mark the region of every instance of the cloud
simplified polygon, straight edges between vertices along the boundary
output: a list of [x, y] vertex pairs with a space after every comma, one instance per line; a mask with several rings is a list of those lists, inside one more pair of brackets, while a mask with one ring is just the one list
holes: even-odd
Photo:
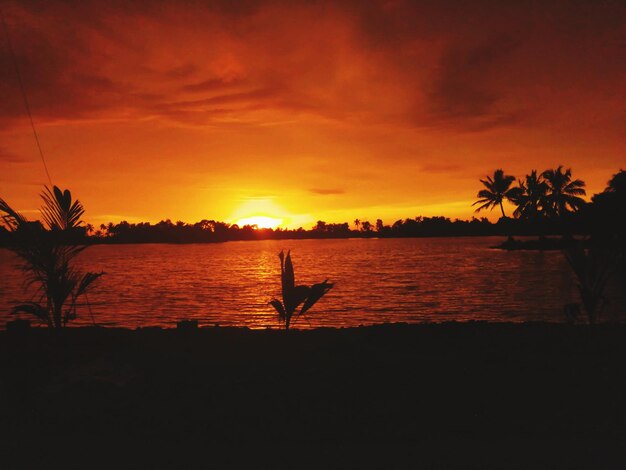
[[[269, 122], [304, 121], [332, 121], [340, 125], [389, 125], [471, 132], [523, 125], [537, 116], [537, 108], [561, 109], [564, 103], [548, 93], [564, 79], [572, 80], [571, 95], [619, 93], [619, 51], [619, 18], [625, 14], [618, 4], [556, 3], [521, 5], [485, 1], [467, 2], [426, 1], [318, 2], [269, 0], [198, 2], [159, 1], [156, 9], [153, 3], [112, 1], [103, 7], [101, 2], [86, 1], [75, 7], [71, 1], [8, 1], [5, 16], [36, 122], [157, 118], [165, 122], [195, 126], [265, 125]], [[0, 127], [9, 128], [25, 116], [9, 50], [0, 47]]]
[[199, 67], [192, 63], [189, 63], [174, 67], [170, 69], [164, 71], [166, 76], [171, 78], [178, 79], [185, 79], [191, 77], [195, 74], [199, 72]]
[[321, 195], [338, 195], [343, 194], [346, 192], [344, 189], [338, 188], [310, 188], [309, 191], [314, 194]]
[[[270, 194], [288, 213], [335, 211], [336, 220], [376, 202], [383, 207], [403, 207], [392, 214], [403, 217], [404, 207], [469, 198], [466, 211], [470, 214], [478, 177], [501, 166], [518, 175], [564, 157], [592, 184], [596, 177], [602, 189], [624, 149], [623, 129], [626, 64], [623, 57], [624, 2], [608, 1], [495, 2], [491, 0], [388, 0], [323, 2], [306, 0], [179, 0], [129, 1], [6, 0], [3, 9], [36, 124], [53, 175], [63, 175], [96, 214], [146, 214], [154, 221], [169, 213], [181, 217], [224, 218], [237, 208], [240, 194]], [[16, 154], [30, 155], [33, 166], [12, 164], [1, 176], [15, 181], [46, 180], [33, 145], [11, 58], [0, 33], [0, 136], [10, 155], [0, 155], [0, 164], [13, 160]], [[3, 190], [25, 199], [26, 190], [3, 183]], [[105, 184], [124, 189], [104, 191]]]
[[506, 72], [508, 63], [512, 58], [519, 44], [508, 35], [496, 35], [488, 38], [477, 44], [453, 44], [441, 56], [437, 74], [431, 90], [428, 94], [430, 118], [445, 122], [456, 123], [463, 121], [469, 130], [478, 130], [505, 125], [515, 124], [520, 118], [523, 110], [501, 105], [510, 89], [502, 79]]
[[242, 83], [238, 80], [229, 80], [227, 81], [221, 78], [210, 78], [202, 81], [184, 85], [180, 88], [184, 91], [191, 92], [212, 92], [236, 87]]
[[462, 169], [460, 164], [443, 163], [432, 163], [430, 164], [426, 164], [421, 166], [419, 170], [426, 173], [455, 173]]

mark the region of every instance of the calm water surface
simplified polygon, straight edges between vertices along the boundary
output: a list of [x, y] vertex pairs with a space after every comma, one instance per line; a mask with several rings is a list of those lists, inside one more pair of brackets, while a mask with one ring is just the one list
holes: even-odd
[[[574, 279], [561, 252], [506, 252], [489, 248], [501, 238], [464, 238], [305, 240], [232, 242], [219, 244], [171, 245], [162, 244], [102, 246], [91, 247], [80, 255], [80, 261], [91, 271], [105, 270], [106, 275], [96, 282], [88, 297], [95, 322], [100, 325], [132, 327], [157, 325], [171, 328], [179, 318], [195, 318], [203, 325], [231, 325], [261, 328], [278, 326], [273, 309], [268, 303], [271, 298], [280, 296], [280, 267], [277, 255], [281, 249], [292, 249], [297, 284], [311, 284], [327, 278], [336, 285], [305, 317], [296, 321], [296, 328], [353, 326], [387, 322], [429, 322], [477, 320], [500, 321], [564, 321], [562, 310], [565, 304], [578, 301]], [[18, 260], [8, 250], [0, 250], [0, 328], [7, 321], [11, 304], [31, 298], [23, 289], [23, 276], [17, 268]], [[610, 292], [611, 303], [603, 316], [603, 320], [620, 321], [626, 320], [626, 295], [613, 285]], [[79, 308], [76, 325], [92, 324], [93, 320], [86, 305]]]

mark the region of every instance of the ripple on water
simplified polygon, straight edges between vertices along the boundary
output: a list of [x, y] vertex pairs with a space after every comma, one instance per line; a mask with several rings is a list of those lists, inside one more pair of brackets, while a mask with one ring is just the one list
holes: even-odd
[[[486, 238], [458, 238], [347, 240], [295, 240], [182, 245], [137, 245], [93, 246], [81, 254], [80, 262], [93, 271], [107, 271], [90, 293], [88, 299], [97, 322], [109, 326], [173, 326], [179, 318], [195, 318], [203, 325], [233, 325], [261, 328], [278, 326], [269, 299], [280, 296], [279, 262], [277, 255], [281, 249], [292, 249], [297, 283], [311, 284], [328, 278], [336, 286], [296, 325], [300, 328], [327, 326], [353, 326], [391, 321], [398, 322], [485, 320], [492, 321], [563, 321], [563, 305], [578, 300], [574, 280], [560, 252], [506, 252], [490, 249], [500, 239]], [[23, 279], [15, 257], [6, 250], [0, 250], [0, 328], [8, 318], [11, 304], [29, 299], [32, 294], [23, 292]], [[604, 315], [606, 319], [620, 320], [626, 317], [626, 295], [623, 290], [611, 288], [613, 299]], [[92, 320], [86, 308], [80, 308], [77, 325], [91, 324]]]

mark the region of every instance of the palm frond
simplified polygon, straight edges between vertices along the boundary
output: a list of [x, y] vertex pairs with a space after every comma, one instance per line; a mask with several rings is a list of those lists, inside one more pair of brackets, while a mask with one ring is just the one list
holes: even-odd
[[283, 294], [290, 291], [294, 288], [295, 284], [295, 275], [291, 258], [290, 251], [288, 251], [285, 261], [284, 268], [282, 275], [282, 284]]
[[287, 314], [291, 316], [295, 311], [298, 307], [301, 304], [307, 299], [310, 293], [311, 287], [303, 285], [299, 285], [288, 291], [286, 296], [283, 297], [284, 304]]
[[4, 199], [0, 198], [0, 212], [4, 213], [0, 218], [5, 226], [11, 231], [15, 231], [26, 222], [26, 218], [16, 211], [10, 207], [10, 206]]
[[483, 189], [478, 192], [477, 197], [481, 198], [485, 200], [492, 200], [496, 198], [497, 196], [498, 195], [494, 195], [494, 193], [488, 190]]
[[95, 273], [87, 272], [82, 277], [79, 283], [74, 296], [78, 297], [85, 293], [92, 283], [104, 274], [104, 272]]
[[523, 194], [523, 189], [519, 187], [513, 187], [515, 188], [511, 188], [504, 193], [504, 196], [510, 201], [515, 203]]
[[285, 321], [286, 315], [285, 309], [283, 305], [280, 301], [276, 299], [272, 299], [269, 303], [270, 304], [274, 307], [278, 314], [280, 322], [281, 321]]
[[492, 192], [494, 185], [494, 181], [490, 178], [492, 177], [487, 176], [487, 179], [484, 180], [482, 179], [479, 180], [482, 184]]
[[480, 201], [476, 201], [473, 205], [477, 204], [478, 203], [484, 203], [484, 204], [478, 207], [475, 211], [475, 212], [479, 212], [483, 209], [487, 209], [490, 207], [495, 207], [497, 204], [497, 202], [492, 201], [478, 200]]
[[72, 203], [71, 194], [69, 190], [62, 191], [55, 185], [52, 191], [46, 186], [41, 196], [45, 205], [41, 208], [42, 216], [49, 229], [65, 230], [77, 227], [82, 223], [80, 219], [85, 211], [80, 201], [76, 200]]
[[581, 196], [586, 195], [586, 190], [582, 188], [578, 187], [574, 187], [569, 185], [565, 187], [564, 193], [569, 194], [567, 195]]
[[310, 288], [310, 292], [299, 313], [300, 315], [305, 313], [335, 285], [327, 282], [329, 281], [327, 279], [321, 283], [315, 284]]
[[14, 306], [11, 312], [13, 314], [17, 314], [24, 313], [35, 316], [43, 321], [48, 322], [49, 320], [49, 313], [48, 309], [44, 307], [40, 304], [35, 302], [26, 303]]

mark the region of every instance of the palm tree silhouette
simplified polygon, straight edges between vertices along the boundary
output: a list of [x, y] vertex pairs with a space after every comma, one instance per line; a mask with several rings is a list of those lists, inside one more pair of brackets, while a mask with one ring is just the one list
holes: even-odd
[[27, 274], [27, 284], [36, 286], [39, 293], [39, 301], [31, 301], [14, 307], [12, 313], [25, 313], [35, 316], [54, 328], [62, 328], [71, 320], [75, 319], [79, 298], [85, 294], [92, 283], [104, 273], [84, 273], [75, 266], [74, 258], [88, 246], [76, 244], [74, 234], [82, 229], [82, 222], [80, 218], [85, 211], [79, 200], [73, 200], [69, 190], [62, 191], [55, 186], [50, 190], [47, 186], [41, 196], [44, 202], [41, 212], [45, 227], [39, 222], [29, 222], [0, 197], [0, 221], [13, 235], [8, 248], [23, 260], [22, 270]]
[[547, 203], [544, 209], [550, 216], [558, 217], [563, 215], [570, 211], [577, 211], [587, 203], [580, 196], [586, 195], [585, 184], [582, 180], [572, 180], [571, 175], [571, 169], [563, 170], [562, 164], [556, 169], [550, 169], [543, 172], [541, 177], [545, 178], [548, 188], [548, 193], [546, 199]]
[[505, 175], [502, 169], [498, 169], [494, 171], [493, 179], [490, 175], [480, 181], [486, 188], [478, 192], [477, 197], [481, 198], [471, 205], [481, 204], [475, 212], [490, 208], [492, 211], [494, 207], [499, 206], [503, 217], [506, 217], [502, 204], [504, 199], [515, 201], [519, 194], [519, 188], [511, 188], [511, 184], [515, 180], [515, 176]]
[[530, 174], [525, 176], [525, 180], [519, 180], [519, 194], [516, 195], [514, 201], [517, 207], [513, 215], [517, 218], [532, 220], [537, 219], [542, 213], [547, 203], [546, 198], [548, 190], [548, 186], [542, 176], [537, 174], [537, 170], [532, 170]]

